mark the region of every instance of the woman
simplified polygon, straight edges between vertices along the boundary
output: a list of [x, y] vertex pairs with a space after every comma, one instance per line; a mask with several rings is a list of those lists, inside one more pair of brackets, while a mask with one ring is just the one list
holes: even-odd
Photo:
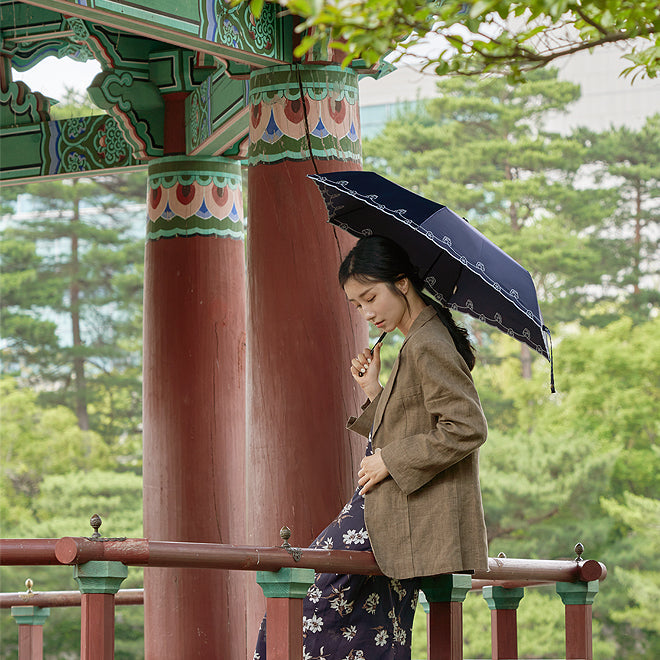
[[[388, 239], [375, 236], [360, 239], [341, 265], [338, 278], [350, 302], [383, 333], [399, 328], [405, 339], [385, 388], [379, 384], [380, 343], [372, 351], [366, 349], [352, 360], [351, 373], [367, 397], [361, 416], [349, 419], [348, 428], [368, 437], [367, 452], [358, 473], [358, 488], [336, 520], [317, 538], [312, 547], [373, 551], [384, 576], [318, 574], [304, 601], [304, 660], [372, 660], [409, 659], [412, 624], [420, 577], [445, 573], [466, 572], [487, 568], [487, 542], [478, 475], [478, 447], [486, 440], [486, 423], [470, 373], [476, 361], [465, 330], [455, 324], [448, 310], [422, 293], [423, 286], [405, 251]], [[261, 632], [255, 659], [265, 660], [265, 630]]]

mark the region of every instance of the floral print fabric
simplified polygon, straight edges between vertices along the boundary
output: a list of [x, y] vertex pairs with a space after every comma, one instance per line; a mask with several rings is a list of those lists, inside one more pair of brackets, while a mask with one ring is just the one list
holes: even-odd
[[[303, 660], [409, 660], [412, 626], [418, 593], [418, 579], [396, 580], [381, 576], [346, 575], [318, 573], [303, 602]], [[364, 502], [358, 488], [336, 518], [309, 547], [369, 551], [371, 547], [364, 521]], [[266, 618], [261, 623], [254, 660], [266, 660]]]

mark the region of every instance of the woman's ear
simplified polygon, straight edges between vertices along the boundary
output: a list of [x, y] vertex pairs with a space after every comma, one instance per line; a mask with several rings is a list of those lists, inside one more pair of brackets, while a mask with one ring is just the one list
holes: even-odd
[[410, 285], [409, 280], [407, 277], [403, 277], [395, 282], [396, 285], [403, 295], [407, 295]]

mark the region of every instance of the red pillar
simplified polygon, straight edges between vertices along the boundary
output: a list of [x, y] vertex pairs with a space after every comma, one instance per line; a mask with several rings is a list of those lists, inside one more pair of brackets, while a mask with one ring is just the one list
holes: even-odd
[[[244, 543], [245, 329], [245, 276], [240, 165], [227, 159], [172, 156], [149, 165], [148, 211], [149, 215], [145, 261], [144, 346], [144, 531], [146, 538], [157, 540], [226, 543]], [[245, 609], [237, 582], [229, 572], [197, 569], [145, 569], [145, 645], [147, 658], [240, 658], [245, 652]]]
[[[359, 117], [356, 75], [337, 66], [300, 66], [300, 80], [296, 67], [278, 66], [254, 72], [250, 81], [251, 112], [248, 187], [249, 201], [247, 247], [248, 271], [248, 462], [247, 483], [249, 496], [248, 517], [249, 542], [258, 545], [280, 545], [279, 528], [285, 524], [292, 530], [292, 545], [306, 546], [334, 518], [351, 494], [356, 479], [358, 456], [365, 451], [362, 443], [350, 439], [344, 425], [349, 414], [355, 414], [362, 402], [348, 369], [351, 357], [367, 344], [367, 327], [352, 312], [337, 282], [338, 265], [355, 240], [327, 224], [327, 215], [320, 193], [306, 175], [315, 172], [310, 156], [300, 92], [302, 86], [313, 153], [319, 172], [360, 169]], [[248, 638], [254, 640], [265, 602], [253, 586]]]

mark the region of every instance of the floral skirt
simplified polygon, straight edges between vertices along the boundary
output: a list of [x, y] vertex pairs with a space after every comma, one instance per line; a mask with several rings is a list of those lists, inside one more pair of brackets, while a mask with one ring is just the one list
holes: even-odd
[[[396, 580], [381, 576], [348, 575], [320, 573], [316, 574], [314, 583], [309, 589], [303, 603], [303, 660], [409, 660], [413, 618], [417, 602], [419, 579]], [[358, 488], [337, 517], [317, 538], [310, 547], [315, 548], [369, 551], [371, 547], [364, 520], [364, 502]], [[266, 621], [264, 617], [259, 633], [254, 660], [266, 660]], [[372, 453], [369, 445], [367, 454]]]

